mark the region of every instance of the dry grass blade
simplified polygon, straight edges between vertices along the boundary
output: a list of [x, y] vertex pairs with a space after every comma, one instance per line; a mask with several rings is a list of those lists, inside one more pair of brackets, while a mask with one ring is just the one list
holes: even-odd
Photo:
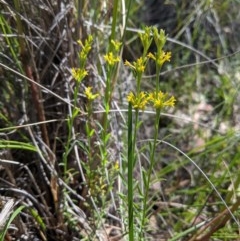
[[[10, 215], [13, 210], [15, 202], [14, 199], [9, 199], [4, 205], [4, 206], [1, 211], [0, 214], [0, 231], [2, 231]], [[1, 196], [0, 198], [1, 200]]]

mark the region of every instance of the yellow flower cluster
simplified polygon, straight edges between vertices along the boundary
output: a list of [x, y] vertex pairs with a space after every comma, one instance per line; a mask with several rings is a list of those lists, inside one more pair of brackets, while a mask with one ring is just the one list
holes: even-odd
[[78, 68], [72, 68], [71, 70], [73, 78], [79, 83], [86, 77], [88, 73], [85, 69], [87, 57], [91, 49], [91, 44], [92, 46], [93, 39], [92, 35], [89, 35], [87, 39], [86, 39], [84, 43], [80, 40], [78, 40], [78, 44], [80, 45], [81, 49], [79, 53], [78, 54], [80, 65], [80, 67]]
[[115, 51], [118, 52], [119, 51], [122, 44], [122, 43], [117, 41], [111, 40], [111, 44], [112, 44]]
[[135, 72], [139, 74], [141, 74], [145, 71], [146, 65], [148, 58], [152, 59], [160, 66], [161, 66], [167, 61], [169, 62], [171, 58], [171, 52], [169, 52], [161, 51], [161, 52], [158, 57], [158, 54], [148, 53], [147, 57], [141, 57], [137, 59], [137, 60], [132, 63], [126, 60], [124, 64], [129, 67]]
[[77, 68], [72, 68], [71, 70], [73, 78], [78, 82], [81, 82], [84, 78], [85, 77], [86, 77], [88, 73], [85, 69]]
[[109, 51], [105, 56], [104, 54], [104, 59], [109, 66], [111, 67], [115, 65], [116, 63], [120, 62], [120, 57], [117, 55], [122, 44], [121, 43], [117, 41], [111, 40], [111, 44], [113, 48], [113, 51]]
[[154, 108], [157, 109], [161, 109], [167, 107], [174, 107], [175, 105], [176, 100], [174, 96], [169, 97], [168, 93], [164, 93], [161, 91], [157, 92], [152, 92], [148, 94], [144, 92], [141, 92], [137, 95], [136, 95], [132, 92], [129, 93], [127, 97], [128, 102], [132, 104], [133, 108], [137, 110], [144, 110], [146, 106], [149, 102], [153, 103]]
[[169, 62], [171, 58], [171, 52], [169, 52], [161, 51], [160, 55], [158, 57], [156, 53], [155, 55], [151, 53], [150, 52], [147, 56], [155, 61], [156, 61], [156, 63], [160, 66], [161, 66], [167, 61]]
[[118, 56], [116, 56], [112, 53], [114, 52], [109, 52], [108, 54], [104, 55], [104, 58], [106, 62], [109, 66], [112, 66], [116, 63], [120, 61], [120, 57]]
[[136, 109], [144, 110], [146, 105], [147, 105], [148, 101], [148, 98], [146, 93], [142, 91], [137, 95], [136, 95], [132, 92], [129, 93], [127, 97], [128, 102], [132, 104], [133, 108]]
[[93, 94], [92, 91], [92, 87], [88, 87], [84, 90], [86, 91], [84, 92], [88, 100], [92, 101], [92, 100], [96, 99], [99, 95], [100, 94]]
[[133, 63], [130, 63], [130, 62], [126, 60], [124, 64], [129, 67], [133, 70], [140, 74], [141, 74], [145, 71], [146, 63], [147, 59], [142, 57], [141, 57], [136, 60], [138, 61], [134, 61]]
[[83, 42], [80, 40], [78, 40], [78, 43], [81, 47], [82, 48], [79, 54], [79, 57], [80, 61], [85, 61], [92, 47], [91, 48], [93, 40], [92, 34], [91, 36], [90, 34], [86, 40], [85, 41], [83, 45]]
[[174, 107], [176, 100], [174, 96], [172, 96], [169, 98], [167, 97], [169, 97], [168, 93], [164, 93], [161, 91], [157, 92], [153, 92], [148, 95], [148, 97], [149, 101], [153, 103], [153, 106], [157, 109], [161, 109], [165, 107]]
[[[130, 63], [129, 61], [125, 60], [125, 65], [131, 68], [132, 72], [137, 76], [137, 93], [130, 92], [127, 97], [128, 102], [132, 104], [133, 108], [137, 110], [144, 110], [148, 103], [152, 103], [153, 107], [159, 110], [166, 107], [174, 107], [176, 100], [173, 95], [169, 97], [168, 93], [164, 93], [161, 91], [159, 91], [158, 80], [159, 82], [159, 76], [156, 78], [157, 84], [156, 90], [150, 93], [147, 93], [140, 91], [140, 86], [142, 74], [144, 73], [148, 59], [152, 59], [155, 61], [157, 69], [160, 71], [163, 64], [168, 61], [169, 62], [171, 58], [171, 52], [166, 52], [162, 50], [166, 42], [167, 37], [163, 29], [159, 31], [156, 27], [146, 27], [144, 32], [139, 34], [140, 39], [142, 43], [144, 51], [143, 55], [134, 62]], [[155, 53], [147, 52], [153, 40], [153, 38], [157, 48], [157, 52]]]

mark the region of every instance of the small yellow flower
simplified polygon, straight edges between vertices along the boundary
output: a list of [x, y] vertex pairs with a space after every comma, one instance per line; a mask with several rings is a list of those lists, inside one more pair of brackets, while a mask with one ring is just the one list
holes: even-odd
[[170, 62], [171, 56], [171, 52], [166, 52], [162, 51], [162, 53], [160, 57], [160, 58], [162, 62], [163, 63], [167, 61]]
[[130, 62], [126, 60], [124, 64], [129, 67], [134, 71], [135, 71], [140, 74], [142, 74], [145, 70], [146, 62], [147, 58], [146, 58], [141, 57], [136, 60], [138, 61], [134, 61], [133, 63], [130, 63]]
[[72, 68], [71, 70], [73, 78], [78, 82], [81, 82], [84, 78], [85, 77], [86, 77], [88, 73], [85, 69], [77, 68]]
[[86, 39], [84, 43], [80, 40], [77, 41], [77, 43], [81, 46], [82, 50], [88, 53], [91, 49], [91, 44], [92, 46], [93, 39], [92, 35], [89, 35], [87, 39]]
[[135, 66], [129, 62], [130, 61], [125, 60], [124, 65], [129, 67], [134, 70], [135, 70]]
[[149, 99], [153, 104], [153, 105], [156, 109], [160, 109], [166, 107], [174, 107], [176, 100], [174, 96], [170, 96], [172, 97], [168, 98], [168, 95], [169, 97], [168, 93], [164, 93], [161, 91], [157, 92], [159, 93], [154, 92], [150, 93], [148, 99], [149, 97]]
[[111, 44], [113, 45], [114, 49], [116, 52], [119, 51], [120, 47], [121, 47], [122, 43], [117, 41], [111, 40]]
[[119, 162], [117, 161], [116, 160], [113, 166], [113, 170], [115, 171], [119, 171]]
[[85, 90], [85, 94], [88, 100], [92, 101], [92, 100], [96, 99], [99, 95], [100, 94], [93, 94], [92, 91], [92, 87], [87, 87]]
[[148, 53], [147, 57], [154, 60], [155, 61], [156, 60], [156, 56], [150, 52], [151, 53]]
[[136, 109], [144, 110], [148, 102], [148, 97], [145, 92], [141, 91], [143, 92], [140, 92], [136, 97], [135, 94], [132, 92], [130, 92], [127, 97], [128, 102], [132, 104], [133, 108]]
[[120, 61], [120, 57], [118, 56], [114, 56], [112, 52], [107, 53], [109, 54], [104, 55], [104, 58], [107, 63], [111, 66], [112, 66], [116, 63]]
[[169, 52], [161, 51], [161, 53], [159, 57], [158, 57], [155, 55], [151, 53], [150, 52], [147, 56], [155, 61], [156, 61], [156, 63], [160, 66], [161, 66], [167, 61], [169, 62], [171, 58], [171, 52]]
[[144, 60], [141, 56], [140, 59], [139, 57], [135, 63], [136, 71], [139, 73], [143, 73], [145, 69], [146, 61], [147, 60]]

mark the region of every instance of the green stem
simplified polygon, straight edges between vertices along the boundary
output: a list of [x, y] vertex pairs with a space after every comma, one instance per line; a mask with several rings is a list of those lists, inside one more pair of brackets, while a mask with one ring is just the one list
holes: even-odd
[[64, 179], [67, 179], [66, 174], [67, 174], [68, 166], [67, 160], [70, 150], [72, 139], [72, 130], [74, 122], [74, 120], [76, 116], [75, 111], [78, 111], [77, 107], [76, 109], [77, 100], [77, 96], [80, 84], [81, 83], [77, 83], [75, 88], [74, 89], [74, 99], [71, 116], [69, 116], [68, 127], [68, 132], [67, 141], [65, 147], [65, 151], [63, 155], [63, 171]]
[[144, 190], [143, 209], [142, 219], [141, 226], [141, 230], [140, 234], [141, 236], [140, 240], [143, 240], [143, 232], [146, 222], [148, 196], [149, 196], [150, 185], [151, 177], [155, 162], [155, 154], [158, 136], [159, 127], [160, 115], [160, 111], [161, 110], [157, 109], [156, 114], [154, 126], [154, 135], [153, 146], [151, 147], [150, 160], [150, 165], [148, 168], [146, 177], [146, 181], [144, 186]]
[[[24, 38], [20, 37], [23, 36], [24, 32], [22, 22], [20, 17], [19, 14], [16, 14], [16, 18], [17, 28], [19, 36], [19, 37], [18, 41], [19, 39], [20, 53], [23, 54], [24, 54], [25, 49], [25, 45]], [[20, 5], [20, 1], [18, 0], [14, 0], [14, 5], [17, 13], [21, 13]]]
[[160, 83], [159, 76], [160, 78], [161, 65], [160, 67], [157, 63], [156, 65], [156, 93], [158, 93], [160, 89]]
[[128, 221], [129, 237], [129, 241], [134, 241], [134, 235], [133, 216], [133, 170], [134, 156], [133, 145], [134, 147], [133, 140], [133, 135], [132, 124], [133, 126], [132, 117], [132, 106], [129, 102], [128, 111]]
[[103, 143], [102, 148], [102, 162], [104, 166], [105, 166], [107, 159], [107, 150], [108, 136], [107, 138], [108, 132], [109, 122], [108, 118], [110, 107], [110, 102], [111, 90], [110, 86], [111, 82], [110, 81], [112, 73], [112, 71], [110, 67], [107, 72], [106, 86], [104, 98], [104, 104], [105, 112], [103, 113], [102, 128], [103, 128], [102, 130], [101, 139]]
[[91, 134], [92, 130], [91, 123], [92, 107], [92, 104], [90, 100], [89, 100], [87, 104], [87, 115], [86, 130], [88, 146], [87, 149], [88, 147], [88, 154], [87, 152], [88, 158], [88, 160], [90, 167], [92, 163], [92, 156], [91, 145], [92, 147], [91, 143], [92, 133]]
[[134, 153], [135, 149], [136, 140], [136, 136], [138, 127], [137, 122], [138, 124], [138, 118], [139, 114], [138, 110], [136, 110], [135, 115], [135, 120], [134, 130], [133, 128], [132, 111], [133, 113], [132, 106], [129, 102], [128, 113], [128, 215], [129, 241], [134, 241], [135, 230], [134, 225], [134, 218], [133, 199], [134, 195], [133, 180], [133, 174], [134, 168], [136, 161], [136, 157]]
[[[154, 125], [154, 135], [153, 146], [151, 147], [150, 160], [150, 165], [147, 171], [146, 181], [145, 184], [143, 192], [144, 192], [143, 207], [143, 213], [141, 225], [140, 240], [143, 240], [144, 236], [143, 235], [143, 231], [146, 223], [147, 207], [147, 203], [149, 194], [151, 175], [154, 167], [155, 161], [155, 154], [158, 136], [159, 128], [159, 124], [161, 111], [160, 109], [156, 109], [156, 115]], [[158, 93], [160, 88], [159, 85], [159, 80], [161, 68], [162, 67], [156, 64], [156, 94]]]
[[113, 9], [113, 19], [112, 23], [111, 34], [110, 41], [114, 39], [115, 39], [116, 28], [117, 22], [117, 13], [119, 2], [119, 0], [114, 0]]

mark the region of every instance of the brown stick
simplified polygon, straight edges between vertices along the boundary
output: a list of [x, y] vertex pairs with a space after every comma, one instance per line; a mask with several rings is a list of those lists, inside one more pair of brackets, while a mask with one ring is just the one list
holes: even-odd
[[[41, 96], [40, 97], [40, 92], [39, 88], [34, 82], [30, 82], [30, 84], [32, 95], [33, 102], [37, 112], [38, 117], [38, 121], [43, 122], [42, 126], [41, 124], [40, 126], [42, 134], [43, 140], [48, 147], [50, 148], [50, 143], [49, 141], [47, 128], [45, 123], [44, 122], [46, 121], [44, 109]], [[25, 72], [28, 78], [34, 81], [34, 80], [31, 67], [29, 65], [25, 65], [27, 66], [24, 66], [25, 70]]]
[[[226, 224], [231, 218], [232, 217], [228, 209], [225, 209], [220, 213], [212, 220], [199, 230], [200, 231], [188, 240], [189, 241], [205, 241], [209, 240], [212, 235], [217, 231], [226, 225]], [[230, 210], [232, 213], [236, 211], [240, 205], [240, 197], [238, 197], [237, 200], [230, 209]], [[205, 232], [206, 231], [206, 233], [202, 235], [201, 234]], [[208, 231], [205, 230], [209, 229]]]
[[[43, 140], [47, 147], [51, 150], [50, 145], [48, 133], [46, 124], [44, 123], [46, 121], [44, 108], [41, 95], [41, 92], [38, 85], [34, 83], [35, 81], [33, 75], [32, 70], [29, 64], [25, 63], [24, 65], [24, 61], [23, 61], [25, 73], [29, 79], [33, 80], [34, 81], [30, 82], [30, 86], [32, 93], [32, 97], [35, 109], [36, 109], [39, 123], [40, 122], [44, 122], [43, 123], [44, 124], [40, 125]], [[50, 181], [50, 186], [56, 212], [58, 210], [59, 196], [59, 189], [57, 177], [53, 174], [51, 174]], [[50, 151], [48, 151], [49, 157], [48, 155], [48, 159], [50, 166], [54, 167], [55, 163], [55, 158], [54, 154]], [[61, 221], [61, 216], [60, 218], [58, 214], [58, 217]]]

